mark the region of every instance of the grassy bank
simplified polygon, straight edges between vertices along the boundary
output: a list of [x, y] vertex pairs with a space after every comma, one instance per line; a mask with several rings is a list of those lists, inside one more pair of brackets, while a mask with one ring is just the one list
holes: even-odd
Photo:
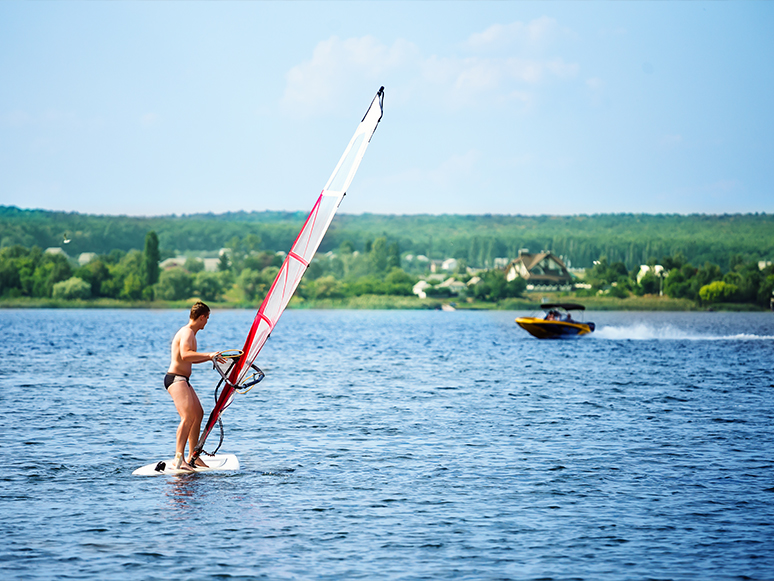
[[688, 299], [677, 299], [665, 296], [646, 295], [641, 297], [637, 296], [632, 296], [625, 298], [619, 298], [608, 296], [576, 297], [574, 293], [542, 293], [538, 296], [535, 292], [537, 300], [535, 304], [539, 306], [539, 302], [574, 302], [584, 305], [588, 310], [599, 311], [687, 311], [708, 310], [707, 306], [703, 307]]
[[[573, 293], [530, 293], [522, 298], [505, 299], [497, 303], [488, 303], [479, 301], [423, 299], [413, 296], [366, 295], [336, 299], [305, 299], [294, 296], [288, 308], [307, 309], [357, 309], [361, 310], [416, 309], [441, 309], [443, 305], [451, 304], [459, 310], [513, 310], [528, 311], [539, 310], [541, 302], [576, 302], [584, 305], [588, 310], [595, 311], [758, 311], [766, 310], [755, 305], [725, 303], [709, 305], [700, 305], [687, 299], [652, 296], [620, 298], [606, 296], [584, 297], [575, 297]], [[66, 300], [21, 297], [0, 299], [0, 308], [131, 308], [154, 309], [188, 309], [195, 299], [180, 301], [124, 301], [103, 298], [91, 300]], [[214, 309], [257, 309], [259, 304], [231, 301], [207, 302]]]

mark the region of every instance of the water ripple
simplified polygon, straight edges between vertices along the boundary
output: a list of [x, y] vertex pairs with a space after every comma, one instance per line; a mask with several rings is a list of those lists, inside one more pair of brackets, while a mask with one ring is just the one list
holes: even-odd
[[[187, 320], [185, 311], [77, 311], [22, 310], [0, 312], [0, 326], [11, 348], [0, 366], [0, 443], [7, 459], [0, 477], [0, 576], [16, 579], [553, 579], [765, 579], [774, 568], [772, 473], [774, 402], [770, 396], [774, 347], [771, 314], [677, 313], [586, 313], [599, 326], [596, 334], [576, 341], [537, 342], [512, 323], [517, 313], [324, 311], [289, 311], [283, 317], [259, 360], [268, 378], [227, 410], [225, 451], [238, 454], [243, 469], [235, 473], [148, 478], [131, 477], [133, 468], [170, 453], [178, 420], [173, 405], [161, 386], [171, 334]], [[241, 345], [254, 313], [217, 310], [199, 340], [202, 351]], [[200, 365], [191, 379], [207, 409], [211, 406], [215, 373]]]

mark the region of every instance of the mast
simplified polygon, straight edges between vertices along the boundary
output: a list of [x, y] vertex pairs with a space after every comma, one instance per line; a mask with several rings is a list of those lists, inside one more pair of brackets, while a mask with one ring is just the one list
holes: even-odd
[[384, 87], [381, 87], [374, 98], [302, 227], [270, 289], [259, 308], [244, 345], [241, 356], [233, 366], [202, 433], [193, 454], [193, 462], [201, 454], [205, 442], [224, 410], [230, 404], [236, 390], [251, 370], [254, 362], [288, 304], [318, 248], [360, 164], [383, 113]]

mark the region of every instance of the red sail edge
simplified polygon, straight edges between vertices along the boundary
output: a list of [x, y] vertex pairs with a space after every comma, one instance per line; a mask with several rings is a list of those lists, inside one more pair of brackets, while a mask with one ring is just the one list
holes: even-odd
[[315, 254], [358, 168], [366, 149], [383, 113], [384, 87], [381, 86], [323, 190], [318, 198], [285, 259], [270, 289], [259, 308], [245, 342], [242, 355], [233, 367], [202, 432], [193, 454], [193, 462], [202, 453], [205, 442], [224, 410], [230, 403], [238, 386], [250, 370], [252, 365], [293, 295], [305, 271]]

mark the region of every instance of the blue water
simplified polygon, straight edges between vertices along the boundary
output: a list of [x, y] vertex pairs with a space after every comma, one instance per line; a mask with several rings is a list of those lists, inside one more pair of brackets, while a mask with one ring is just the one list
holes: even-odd
[[[268, 378], [226, 410], [224, 452], [237, 453], [243, 468], [237, 473], [142, 478], [130, 475], [134, 468], [172, 455], [178, 416], [160, 381], [167, 367], [169, 338], [188, 319], [185, 311], [99, 310], [0, 310], [3, 357], [0, 361], [0, 579], [528, 579], [774, 579], [774, 316], [770, 313], [587, 313], [599, 332], [573, 341], [537, 341], [513, 324], [516, 313], [369, 311], [287, 311], [258, 361]], [[241, 346], [254, 313], [216, 310], [199, 338], [201, 351]], [[217, 374], [205, 363], [196, 367], [192, 381], [209, 413]]]

